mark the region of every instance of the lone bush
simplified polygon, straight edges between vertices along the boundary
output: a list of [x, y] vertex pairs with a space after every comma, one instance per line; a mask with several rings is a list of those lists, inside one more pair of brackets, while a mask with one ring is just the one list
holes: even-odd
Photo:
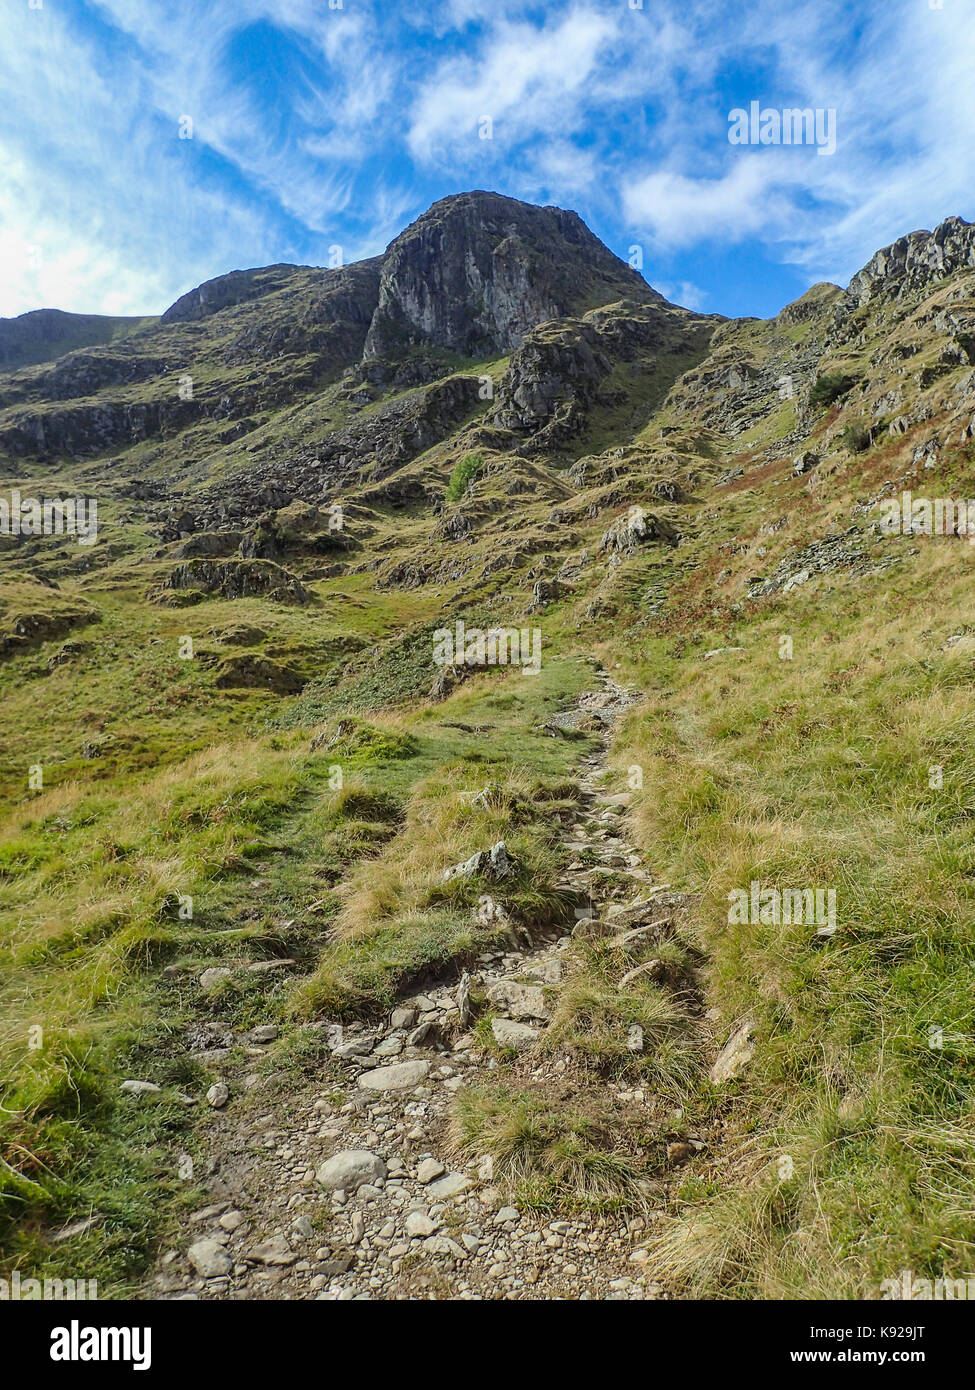
[[828, 406], [851, 389], [856, 383], [856, 378], [841, 372], [820, 375], [811, 388], [809, 395], [809, 405], [815, 408]]
[[484, 464], [484, 456], [480, 453], [469, 453], [460, 460], [455, 467], [450, 477], [445, 495], [447, 502], [457, 502], [464, 495], [473, 479]]

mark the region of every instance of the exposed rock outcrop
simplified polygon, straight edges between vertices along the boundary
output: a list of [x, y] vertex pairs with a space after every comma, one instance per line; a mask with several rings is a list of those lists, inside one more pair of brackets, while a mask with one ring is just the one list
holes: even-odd
[[632, 555], [641, 545], [654, 541], [660, 541], [669, 546], [677, 546], [680, 536], [666, 520], [635, 504], [614, 521], [601, 538], [600, 551], [622, 555]]
[[605, 395], [606, 380], [616, 366], [633, 363], [635, 371], [657, 378], [647, 392], [647, 404], [659, 396], [692, 358], [702, 355], [718, 321], [678, 310], [664, 302], [645, 304], [630, 299], [588, 313], [584, 319], [566, 318], [544, 323], [527, 334], [501, 381], [492, 422], [499, 427], [531, 436], [530, 452], [557, 449], [582, 431], [593, 404], [601, 400], [612, 405], [614, 397]]
[[850, 281], [847, 292], [859, 306], [879, 296], [900, 298], [930, 286], [957, 270], [975, 267], [975, 226], [958, 217], [948, 217], [933, 232], [925, 230], [913, 232], [876, 252], [869, 262]]
[[198, 321], [229, 307], [249, 302], [282, 288], [300, 267], [290, 264], [279, 264], [271, 266], [229, 272], [203, 283], [179, 297], [161, 316], [161, 324]]
[[217, 688], [241, 688], [264, 689], [281, 694], [291, 694], [301, 692], [306, 682], [299, 673], [279, 662], [250, 653], [227, 657], [219, 666], [214, 683]]
[[187, 590], [219, 595], [229, 599], [257, 596], [285, 603], [305, 604], [310, 600], [310, 595], [297, 578], [287, 570], [268, 560], [235, 560], [216, 562], [204, 559], [189, 560], [173, 570], [167, 582], [167, 587], [174, 590]]
[[540, 208], [492, 193], [476, 192], [441, 199], [389, 246], [383, 264], [378, 305], [365, 347], [365, 357], [395, 356], [412, 346], [430, 344], [472, 357], [509, 352], [521, 344], [527, 333], [539, 323], [626, 296], [659, 302], [661, 298], [638, 274], [611, 253], [587, 228], [576, 213], [553, 207]]

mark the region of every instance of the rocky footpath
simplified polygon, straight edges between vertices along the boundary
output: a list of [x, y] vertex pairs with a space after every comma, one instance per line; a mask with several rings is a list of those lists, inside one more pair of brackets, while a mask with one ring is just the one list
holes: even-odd
[[[600, 931], [601, 916], [616, 930], [680, 904], [664, 885], [654, 887], [635, 850], [619, 833], [627, 795], [601, 792], [606, 747], [582, 764], [579, 810], [564, 832], [570, 862], [561, 886], [578, 904], [573, 932], [535, 940], [513, 927], [506, 948], [484, 952], [470, 969], [402, 999], [380, 1024], [316, 1025], [328, 1038], [333, 1064], [328, 1077], [300, 1082], [283, 1073], [265, 1079], [254, 1070], [279, 1031], [274, 1023], [250, 1031], [239, 1070], [233, 1068], [229, 1042], [204, 1025], [197, 1040], [211, 1045], [195, 1054], [224, 1073], [206, 1096], [214, 1114], [203, 1135], [210, 1155], [206, 1175], [194, 1178], [212, 1200], [189, 1217], [178, 1241], [163, 1254], [143, 1295], [173, 1299], [657, 1299], [667, 1292], [648, 1275], [647, 1255], [639, 1243], [653, 1215], [579, 1214], [565, 1220], [518, 1206], [488, 1157], [461, 1158], [449, 1135], [450, 1107], [459, 1090], [517, 1069], [519, 1085], [530, 1087], [555, 1072], [567, 1080], [567, 1060], [536, 1048], [557, 998], [572, 937]], [[604, 677], [602, 687], [552, 721], [554, 726], [605, 733], [634, 697]], [[478, 874], [488, 889], [505, 878], [506, 850], [501, 843], [444, 875]], [[472, 993], [489, 1002], [496, 1053], [475, 1033]], [[504, 908], [486, 891], [477, 910], [485, 921], [505, 924]], [[198, 982], [203, 991], [217, 986], [229, 967], [206, 970]]]

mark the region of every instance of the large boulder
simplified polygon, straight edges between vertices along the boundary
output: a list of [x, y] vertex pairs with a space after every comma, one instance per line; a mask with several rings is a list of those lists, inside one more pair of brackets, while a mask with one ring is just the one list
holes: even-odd
[[310, 601], [310, 595], [294, 574], [269, 560], [231, 560], [220, 562], [202, 558], [190, 560], [174, 568], [166, 582], [168, 589], [197, 591], [230, 599], [259, 596], [283, 603], [303, 604]]
[[669, 522], [635, 504], [614, 521], [601, 538], [599, 548], [601, 552], [628, 555], [635, 553], [642, 545], [656, 541], [675, 547], [679, 541], [679, 535]]
[[329, 1191], [355, 1192], [364, 1184], [375, 1185], [385, 1180], [387, 1170], [383, 1157], [366, 1150], [344, 1150], [333, 1155], [317, 1171], [317, 1179], [320, 1185]]

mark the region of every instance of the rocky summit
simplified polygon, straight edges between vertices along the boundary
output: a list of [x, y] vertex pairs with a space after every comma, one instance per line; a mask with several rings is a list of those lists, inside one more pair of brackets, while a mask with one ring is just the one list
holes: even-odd
[[569, 211], [472, 191], [438, 201], [376, 257], [352, 265], [238, 268], [185, 292], [156, 318], [110, 318], [43, 310], [0, 322], [0, 940], [2, 1009], [0, 1245], [9, 1264], [165, 1299], [480, 1300], [877, 1299], [897, 1272], [972, 1261], [972, 877], [975, 499], [975, 227], [955, 216], [873, 253], [847, 286], [817, 284], [770, 320], [697, 313], [668, 302]]

